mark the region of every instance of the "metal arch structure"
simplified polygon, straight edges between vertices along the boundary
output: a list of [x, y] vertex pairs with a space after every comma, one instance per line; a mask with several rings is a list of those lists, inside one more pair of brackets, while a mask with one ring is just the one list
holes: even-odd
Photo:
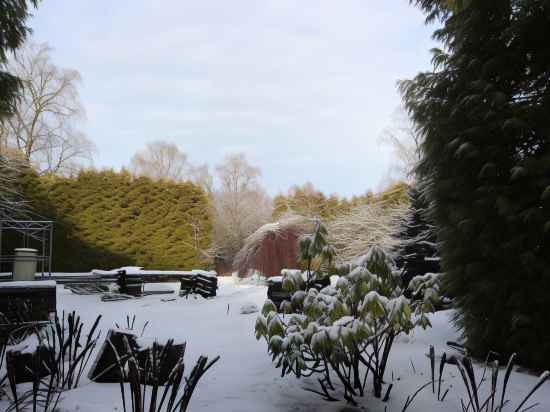
[[5, 232], [12, 231], [19, 233], [22, 237], [22, 247], [30, 247], [30, 241], [34, 241], [38, 243], [40, 248], [36, 257], [43, 276], [47, 273], [51, 277], [52, 265], [53, 239], [53, 228], [54, 222], [49, 220], [20, 220], [5, 218], [0, 218], [0, 264], [14, 262], [15, 258], [15, 254], [2, 254], [2, 239]]

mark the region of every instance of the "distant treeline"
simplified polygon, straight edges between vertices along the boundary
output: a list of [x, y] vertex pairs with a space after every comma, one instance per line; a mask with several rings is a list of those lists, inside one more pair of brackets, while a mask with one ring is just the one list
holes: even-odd
[[[82, 171], [75, 177], [41, 176], [29, 169], [19, 178], [19, 191], [34, 212], [48, 219], [54, 220], [53, 270], [57, 272], [82, 272], [97, 268], [113, 268], [123, 266], [140, 266], [158, 269], [186, 269], [211, 267], [215, 262], [204, 252], [212, 249], [212, 218], [210, 214], [210, 198], [200, 187], [190, 182], [178, 182], [131, 176], [128, 172], [100, 171], [88, 170]], [[273, 220], [290, 211], [307, 216], [317, 216], [326, 221], [331, 220], [361, 204], [379, 202], [389, 206], [406, 201], [407, 184], [398, 183], [377, 194], [369, 193], [349, 199], [334, 196], [326, 196], [311, 185], [295, 186], [285, 195], [277, 195], [273, 200]], [[19, 234], [9, 233], [3, 240], [2, 252], [11, 254], [13, 248], [22, 246]], [[31, 241], [30, 247], [40, 247]], [[7, 270], [7, 266], [0, 269]]]
[[378, 202], [389, 207], [408, 202], [407, 194], [408, 184], [401, 182], [392, 184], [382, 191], [378, 193], [369, 192], [360, 196], [354, 196], [349, 199], [335, 195], [335, 194], [328, 196], [316, 189], [310, 184], [306, 184], [302, 186], [295, 186], [289, 190], [288, 194], [278, 194], [273, 200], [273, 216], [274, 220], [287, 213], [292, 212], [307, 216], [316, 216], [327, 221], [349, 212], [354, 208], [361, 205], [371, 203]]
[[[152, 180], [144, 177], [134, 178], [126, 172], [100, 171], [82, 171], [76, 178], [54, 177], [40, 177], [30, 170], [20, 180], [22, 194], [31, 204], [33, 210], [43, 216], [55, 220], [53, 259], [53, 270], [71, 272], [88, 271], [94, 268], [111, 268], [126, 265], [133, 265], [159, 269], [181, 269], [204, 268], [209, 264], [201, 251], [207, 249], [210, 243], [211, 224], [208, 213], [208, 198], [201, 188], [189, 182], [179, 183]], [[20, 246], [18, 238], [12, 236], [3, 247], [4, 251], [14, 246]]]

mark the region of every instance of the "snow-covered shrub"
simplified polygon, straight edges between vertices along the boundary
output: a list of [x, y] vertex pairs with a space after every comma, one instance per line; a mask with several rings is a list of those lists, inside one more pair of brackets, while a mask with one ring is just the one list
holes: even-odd
[[[326, 228], [319, 218], [313, 218], [314, 229], [312, 233], [300, 236], [299, 241], [299, 249], [298, 260], [303, 264], [306, 269], [305, 274], [305, 287], [307, 291], [311, 282], [323, 275], [323, 270], [332, 263], [336, 253], [335, 250], [328, 240], [328, 233]], [[314, 266], [318, 266], [318, 270], [314, 270]]]
[[292, 374], [299, 378], [303, 376], [319, 375], [318, 381], [321, 389], [318, 393], [328, 400], [334, 400], [335, 387], [332, 380], [338, 379], [344, 387], [344, 398], [354, 404], [354, 396], [364, 396], [368, 373], [372, 375], [373, 388], [376, 398], [381, 396], [385, 369], [395, 338], [402, 333], [409, 333], [415, 326], [428, 327], [430, 323], [426, 315], [433, 310], [432, 300], [437, 289], [433, 287], [425, 295], [429, 300], [409, 301], [403, 294], [398, 273], [393, 270], [392, 261], [380, 247], [372, 247], [367, 254], [353, 264], [341, 269], [344, 273], [337, 280], [335, 285], [326, 287], [321, 290], [311, 289], [305, 291], [297, 290], [303, 274], [289, 271], [284, 275], [283, 286], [294, 293], [291, 301], [282, 306], [287, 312], [293, 310], [300, 313], [284, 317], [279, 315], [273, 302], [267, 300], [256, 322], [256, 337], [265, 339], [276, 366], [281, 367], [283, 376]]

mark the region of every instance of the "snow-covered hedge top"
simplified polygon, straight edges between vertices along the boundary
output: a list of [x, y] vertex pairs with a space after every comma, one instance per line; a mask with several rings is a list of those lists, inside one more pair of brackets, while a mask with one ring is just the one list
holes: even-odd
[[30, 288], [28, 287], [37, 288], [56, 288], [56, 282], [52, 280], [42, 281], [37, 280], [35, 281], [14, 281], [0, 282], [0, 288]]
[[155, 270], [145, 270], [141, 267], [131, 266], [122, 267], [110, 270], [104, 270], [96, 269], [92, 270], [92, 274], [101, 276], [110, 275], [117, 275], [119, 271], [123, 270], [126, 271], [126, 275], [131, 276], [156, 275], [154, 276], [171, 275], [198, 275], [210, 277], [217, 277], [217, 273], [214, 271], [208, 271], [195, 269], [190, 271], [177, 271]]

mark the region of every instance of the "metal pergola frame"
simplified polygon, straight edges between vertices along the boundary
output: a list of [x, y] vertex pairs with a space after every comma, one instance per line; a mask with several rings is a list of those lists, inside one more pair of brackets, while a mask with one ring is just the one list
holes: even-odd
[[0, 263], [9, 262], [14, 262], [16, 255], [6, 255], [2, 254], [2, 239], [4, 232], [10, 230], [22, 234], [22, 247], [28, 247], [31, 240], [37, 241], [40, 245], [39, 255], [35, 258], [41, 266], [40, 267], [43, 276], [47, 273], [51, 277], [52, 263], [53, 241], [53, 221], [47, 220], [28, 220], [0, 219]]

